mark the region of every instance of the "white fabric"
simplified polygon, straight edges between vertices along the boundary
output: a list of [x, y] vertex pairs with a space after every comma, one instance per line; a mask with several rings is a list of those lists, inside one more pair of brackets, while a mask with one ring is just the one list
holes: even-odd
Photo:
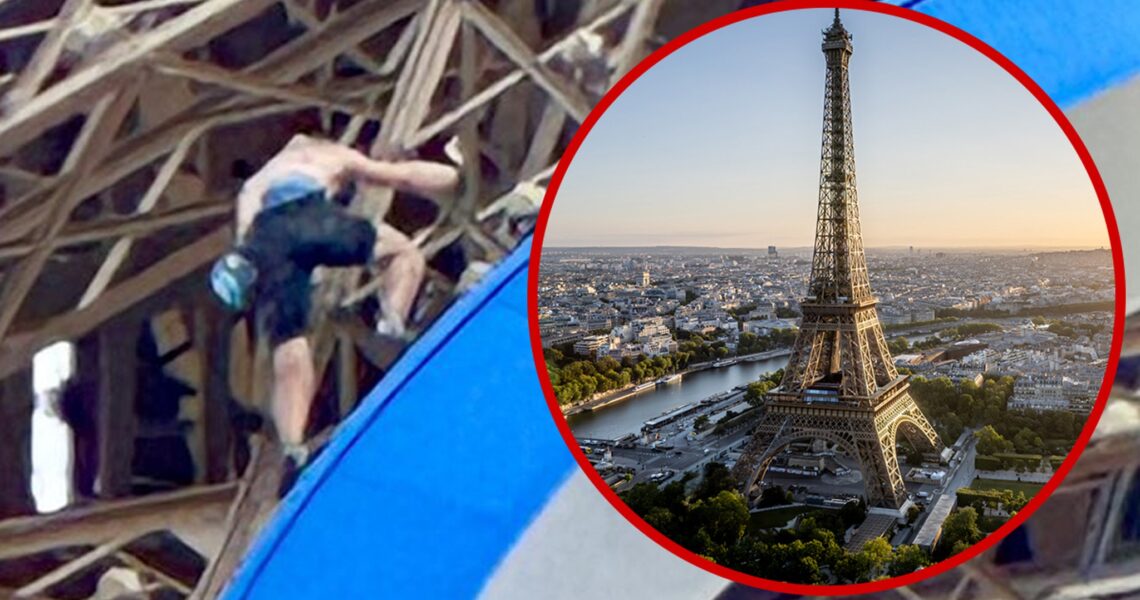
[[696, 567], [665, 550], [634, 527], [610, 505], [579, 469], [575, 470], [502, 562], [480, 596], [484, 600], [528, 600], [536, 598], [547, 600], [576, 600], [584, 598], [651, 598], [655, 600], [696, 600], [712, 598], [727, 586], [727, 581]]

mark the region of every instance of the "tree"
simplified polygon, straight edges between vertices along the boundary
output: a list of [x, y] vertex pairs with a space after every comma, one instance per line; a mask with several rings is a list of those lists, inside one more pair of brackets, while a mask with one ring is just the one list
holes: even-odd
[[700, 526], [716, 544], [728, 546], [735, 544], [744, 532], [749, 520], [749, 511], [742, 496], [737, 492], [730, 490], [726, 490], [709, 499], [698, 501], [692, 511]]
[[838, 560], [834, 567], [835, 574], [843, 581], [851, 583], [856, 583], [869, 581], [873, 579], [872, 566], [870, 563], [870, 558], [863, 552], [849, 553]]
[[883, 568], [890, 562], [893, 557], [893, 550], [888, 540], [882, 537], [878, 537], [867, 542], [859, 553], [866, 555], [869, 568], [870, 579], [876, 579], [881, 573]]
[[781, 486], [771, 486], [763, 490], [758, 508], [764, 508], [781, 505], [790, 504], [793, 500], [791, 492], [787, 492]]
[[548, 361], [557, 365], [562, 362], [564, 358], [564, 354], [557, 349], [553, 348], [547, 348], [543, 350], [544, 354], [544, 358]]
[[1009, 452], [1013, 450], [1013, 444], [1007, 440], [996, 431], [992, 425], [988, 425], [974, 433], [977, 440], [977, 453], [985, 455], [991, 455], [1005, 452]]
[[899, 338], [888, 341], [888, 348], [893, 355], [902, 354], [908, 352], [911, 348], [909, 341], [906, 337], [899, 337]]
[[695, 534], [684, 536], [675, 536], [678, 538], [688, 540], [684, 544], [685, 546], [704, 558], [716, 564], [723, 560], [727, 553], [728, 548], [723, 545], [716, 543], [704, 528], [699, 528]]
[[674, 514], [664, 507], [655, 507], [648, 512], [644, 517], [645, 521], [660, 533], [671, 538], [677, 535], [677, 520]]
[[898, 576], [913, 572], [919, 569], [931, 565], [931, 559], [928, 553], [921, 548], [915, 545], [903, 545], [895, 549], [895, 554], [888, 570], [890, 576]]
[[807, 537], [814, 541], [819, 541], [823, 548], [821, 564], [834, 565], [847, 553], [842, 547], [838, 545], [836, 536], [831, 530], [824, 528], [818, 528], [807, 533]]
[[1016, 452], [1026, 454], [1041, 453], [1044, 449], [1044, 444], [1040, 436], [1027, 427], [1022, 427], [1014, 436], [1012, 441]]
[[800, 316], [800, 313], [793, 309], [784, 307], [777, 307], [775, 313], [778, 318], [795, 318]]
[[922, 509], [916, 505], [912, 505], [907, 512], [907, 525], [913, 525], [918, 518], [922, 514]]
[[935, 556], [940, 560], [950, 555], [960, 552], [959, 545], [964, 549], [981, 540], [983, 535], [978, 525], [978, 512], [972, 507], [965, 507], [948, 516], [943, 525], [942, 535], [935, 550]]
[[701, 481], [694, 493], [694, 498], [701, 499], [713, 497], [722, 491], [735, 490], [737, 483], [726, 466], [718, 462], [710, 462], [705, 465]]
[[809, 556], [801, 556], [791, 564], [788, 570], [786, 571], [787, 581], [796, 583], [813, 584], [821, 582], [823, 578], [817, 561]]
[[606, 373], [604, 372], [616, 371], [621, 368], [621, 363], [612, 357], [605, 356], [597, 360], [596, 365], [596, 369], [601, 372]]
[[939, 433], [943, 434], [943, 439], [950, 443], [961, 435], [965, 428], [964, 424], [960, 417], [954, 413], [950, 413], [941, 419], [943, 430]]
[[659, 503], [660, 497], [660, 491], [656, 485], [649, 483], [639, 483], [629, 490], [620, 495], [622, 499], [631, 510], [640, 515], [646, 515]]
[[766, 380], [762, 380], [748, 384], [745, 392], [744, 399], [754, 406], [760, 405], [763, 401], [764, 395], [776, 385], [771, 382]]
[[673, 481], [660, 490], [660, 494], [658, 504], [667, 508], [675, 514], [683, 516], [687, 515], [689, 507], [686, 501], [686, 483], [693, 475], [688, 474], [680, 481]]
[[701, 431], [705, 429], [709, 426], [710, 422], [709, 417], [705, 414], [700, 415], [694, 420], [693, 427], [695, 431]]

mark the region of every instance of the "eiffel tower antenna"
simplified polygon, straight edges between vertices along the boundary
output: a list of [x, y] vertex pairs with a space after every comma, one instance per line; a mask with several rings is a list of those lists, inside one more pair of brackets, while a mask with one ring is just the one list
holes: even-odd
[[836, 8], [834, 22], [823, 33], [822, 49], [826, 60], [825, 98], [816, 232], [809, 287], [801, 303], [803, 317], [780, 385], [766, 396], [763, 417], [734, 471], [750, 494], [771, 461], [785, 446], [800, 440], [825, 440], [860, 462], [869, 505], [901, 510], [908, 500], [896, 456], [896, 436], [900, 430], [915, 446], [939, 453], [943, 447], [939, 437], [909, 394], [907, 378], [898, 374], [883, 335], [871, 289], [861, 233], [857, 198], [848, 65], [853, 52], [852, 37], [843, 26]]

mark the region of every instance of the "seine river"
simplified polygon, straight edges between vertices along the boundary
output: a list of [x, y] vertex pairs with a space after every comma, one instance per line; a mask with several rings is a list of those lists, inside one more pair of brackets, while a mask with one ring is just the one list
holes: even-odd
[[[579, 437], [607, 439], [615, 439], [629, 433], [639, 433], [645, 421], [691, 402], [698, 401], [736, 386], [754, 381], [764, 374], [783, 368], [786, 364], [787, 355], [763, 361], [741, 363], [733, 366], [707, 370], [686, 375], [681, 383], [663, 386], [591, 412], [584, 412], [568, 417], [568, 422], [574, 434]], [[930, 334], [903, 335], [913, 344], [931, 338]], [[888, 338], [899, 337], [899, 333], [893, 333]]]
[[572, 430], [576, 436], [592, 438], [614, 439], [629, 433], [638, 433], [645, 421], [683, 405], [758, 379], [764, 374], [785, 367], [787, 356], [783, 356], [763, 361], [749, 362], [687, 374], [680, 383], [661, 386], [591, 412], [580, 413], [567, 418]]

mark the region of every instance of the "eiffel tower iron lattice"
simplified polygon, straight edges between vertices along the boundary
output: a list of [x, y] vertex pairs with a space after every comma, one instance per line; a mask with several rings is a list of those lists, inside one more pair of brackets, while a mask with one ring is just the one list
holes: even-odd
[[824, 31], [822, 48], [827, 65], [817, 227], [808, 293], [801, 303], [802, 320], [780, 385], [765, 397], [763, 417], [732, 472], [750, 494], [778, 452], [793, 442], [812, 439], [830, 441], [859, 463], [864, 480], [868, 505], [900, 509], [908, 499], [896, 456], [896, 439], [900, 430], [917, 448], [940, 452], [944, 445], [909, 393], [907, 378], [896, 371], [876, 312], [876, 301], [871, 291], [861, 235], [857, 199], [848, 69], [853, 39], [841, 23], [838, 8], [832, 25]]

